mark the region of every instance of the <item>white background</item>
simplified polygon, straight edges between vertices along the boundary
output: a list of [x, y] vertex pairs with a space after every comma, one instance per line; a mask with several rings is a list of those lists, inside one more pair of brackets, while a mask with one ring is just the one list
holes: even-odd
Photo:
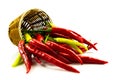
[[[120, 25], [120, 4], [119, 0], [2, 0], [4, 1], [0, 1], [0, 37], [1, 35], [0, 42], [0, 80], [89, 80], [116, 80], [120, 80], [119, 74], [120, 70], [120, 45], [120, 39], [119, 37], [120, 33], [119, 29]], [[52, 19], [54, 24], [60, 27], [71, 29], [77, 32], [89, 40], [92, 40], [92, 42], [98, 42], [97, 49], [98, 47], [98, 51], [91, 50], [92, 53], [88, 54], [86, 52], [86, 55], [94, 57], [105, 60], [107, 60], [109, 63], [105, 65], [71, 65], [80, 71], [80, 74], [78, 74], [70, 72], [65, 71], [57, 67], [48, 65], [45, 67], [38, 65], [34, 65], [31, 70], [29, 74], [24, 73], [26, 72], [24, 64], [16, 68], [12, 68], [11, 65], [14, 60], [16, 56], [18, 51], [17, 47], [13, 45], [10, 41], [8, 37], [8, 28], [11, 21], [27, 10], [31, 9], [32, 8], [36, 8], [44, 10]]]

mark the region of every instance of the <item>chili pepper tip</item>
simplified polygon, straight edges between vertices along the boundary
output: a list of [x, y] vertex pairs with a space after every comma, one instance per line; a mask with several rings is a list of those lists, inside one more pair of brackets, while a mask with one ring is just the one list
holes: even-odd
[[84, 64], [107, 64], [109, 62], [95, 58], [86, 56], [78, 56], [81, 57], [82, 60]]
[[109, 61], [104, 61], [104, 64], [107, 64], [108, 62]]

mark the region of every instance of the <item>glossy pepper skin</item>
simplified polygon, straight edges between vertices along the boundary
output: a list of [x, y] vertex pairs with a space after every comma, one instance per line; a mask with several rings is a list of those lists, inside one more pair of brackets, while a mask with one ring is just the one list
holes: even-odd
[[[83, 62], [83, 64], [105, 64], [109, 62], [103, 60], [91, 57], [87, 56], [84, 56], [80, 54], [74, 50], [69, 47], [69, 46], [65, 44], [61, 44], [61, 45], [66, 47], [74, 51], [77, 55], [78, 56], [80, 57]], [[74, 59], [68, 54], [61, 52], [59, 52], [59, 54], [65, 57], [69, 60], [72, 62], [70, 63], [80, 63], [78, 61]], [[92, 46], [90, 44], [88, 47], [88, 50], [92, 49]], [[83, 49], [81, 50], [84, 52], [87, 50]], [[94, 43], [95, 46], [97, 43]]]
[[58, 38], [52, 38], [57, 42], [62, 43], [66, 43], [66, 44], [70, 45], [81, 46], [79, 47], [86, 49], [84, 50], [89, 50], [86, 48], [88, 47], [84, 45], [84, 44], [72, 39], [69, 39], [57, 37]]
[[[49, 34], [46, 35], [46, 37], [45, 39], [42, 35], [38, 34], [35, 34], [35, 36], [33, 38], [28, 34], [23, 35], [26, 37], [25, 40], [20, 40], [18, 46], [19, 51], [22, 58], [25, 64], [26, 68], [26, 73], [28, 73], [29, 72], [31, 67], [32, 60], [33, 58], [36, 62], [41, 64], [41, 59], [42, 59], [57, 66], [62, 68], [66, 70], [74, 72], [79, 73], [79, 71], [72, 67], [67, 64], [71, 64], [73, 63], [90, 64], [105, 64], [109, 62], [98, 59], [86, 56], [83, 56], [78, 53], [80, 53], [85, 52], [90, 49], [93, 48], [95, 49], [95, 47], [94, 47], [96, 44], [97, 43], [93, 44], [81, 37], [82, 36], [70, 30], [63, 29], [63, 30], [63, 31], [67, 32], [68, 30], [68, 33], [67, 34], [69, 33], [71, 34], [67, 37], [71, 37], [68, 39], [67, 39], [63, 37], [57, 37], [50, 39], [49, 38]], [[75, 39], [75, 37], [76, 37], [78, 36], [84, 41], [82, 42], [81, 40], [81, 42]], [[56, 28], [60, 34], [59, 30], [62, 30], [62, 29]], [[66, 33], [62, 32], [62, 35], [63, 35]], [[79, 51], [80, 49], [81, 51], [81, 52]], [[64, 35], [66, 36], [68, 35], [66, 35]], [[32, 56], [34, 57], [31, 57]]]
[[66, 28], [53, 27], [51, 33], [51, 34], [55, 34], [55, 33], [63, 35], [68, 37], [72, 39], [74, 39], [82, 43], [85, 43], [92, 46], [96, 51], [98, 49], [91, 43], [84, 38], [79, 34], [71, 30], [65, 29]]
[[[85, 43], [89, 45], [96, 50], [97, 50], [97, 49], [94, 44], [93, 44], [84, 38], [79, 34], [74, 31], [71, 30], [72, 33], [77, 35], [78, 37], [82, 37], [83, 41], [83, 43]], [[79, 41], [79, 40], [78, 39], [78, 41]]]
[[31, 67], [31, 63], [26, 52], [24, 48], [24, 44], [25, 44], [24, 40], [20, 40], [18, 46], [19, 51], [22, 58], [25, 64], [26, 68], [26, 73], [28, 73], [30, 71]]
[[[93, 48], [91, 45], [89, 45], [87, 46], [88, 50], [89, 50]], [[79, 47], [82, 51], [84, 53], [87, 51], [83, 48]], [[93, 44], [94, 46], [98, 44], [96, 43]]]
[[29, 42], [29, 44], [36, 47], [40, 50], [45, 52], [53, 56], [62, 61], [66, 63], [70, 63], [70, 61], [59, 55], [50, 47], [43, 43], [35, 39], [31, 39]]
[[36, 55], [46, 61], [53, 64], [66, 70], [74, 72], [79, 73], [79, 71], [72, 67], [67, 64], [66, 64], [63, 62], [59, 60], [48, 54], [44, 52], [39, 50], [40, 49], [36, 49], [36, 47], [33, 47], [26, 44], [25, 46], [27, 50], [34, 54], [35, 55]]
[[[77, 54], [77, 56], [81, 58], [83, 62], [83, 64], [105, 64], [109, 62], [102, 60], [95, 58], [87, 56], [82, 56], [84, 55]], [[68, 54], [61, 52], [60, 51], [60, 55], [64, 56], [65, 57], [73, 63], [80, 63], [78, 61], [74, 59]]]
[[34, 56], [34, 60], [38, 63], [41, 64], [41, 60], [39, 58], [39, 56], [38, 58], [35, 54]]
[[63, 52], [67, 53], [75, 59], [80, 63], [82, 64], [83, 63], [80, 57], [77, 56], [76, 53], [71, 50], [60, 45], [56, 43], [51, 41], [47, 41], [45, 44], [49, 46], [54, 50], [56, 51]]
[[79, 58], [80, 56], [84, 64], [105, 64], [109, 62], [102, 60], [96, 58], [85, 56], [83, 56], [79, 55]]
[[73, 31], [63, 28], [55, 27], [53, 27], [51, 33], [58, 33], [69, 37], [72, 38], [81, 42], [83, 42], [83, 38], [73, 33]]
[[[23, 61], [26, 67], [26, 71], [27, 73], [30, 71], [33, 60], [41, 64], [41, 61], [44, 60], [57, 66], [66, 70], [74, 72], [79, 73], [79, 71], [67, 64], [77, 63], [78, 65], [79, 63], [84, 64], [105, 64], [108, 62], [106, 61], [105, 61], [90, 57], [86, 56], [82, 56], [81, 54], [86, 52], [90, 49], [92, 48], [96, 50], [98, 50], [97, 49], [94, 44], [87, 40], [79, 34], [74, 31], [68, 29], [57, 27], [54, 25], [52, 21], [49, 17], [44, 11], [36, 9], [35, 8], [35, 12], [33, 8], [33, 10], [30, 10], [23, 15], [14, 20], [10, 25], [9, 30], [9, 36], [11, 41], [16, 45], [18, 44], [19, 54], [15, 62], [16, 63], [12, 65], [15, 66], [21, 63]], [[14, 32], [17, 33], [17, 32], [19, 33], [15, 35], [17, 36], [13, 36], [14, 34]], [[11, 31], [14, 29], [18, 30], [16, 31]], [[16, 26], [17, 23], [19, 23], [17, 27]], [[19, 39], [16, 38], [18, 37]], [[23, 39], [25, 40], [20, 40]], [[19, 45], [18, 43], [19, 40]]]
[[36, 39], [41, 42], [44, 40], [44, 37], [38, 33], [36, 34], [35, 35], [35, 39]]

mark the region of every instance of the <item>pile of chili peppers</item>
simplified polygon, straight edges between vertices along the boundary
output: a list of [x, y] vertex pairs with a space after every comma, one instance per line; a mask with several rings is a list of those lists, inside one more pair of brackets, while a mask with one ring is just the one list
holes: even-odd
[[13, 65], [15, 66], [23, 62], [24, 63], [26, 67], [26, 71], [27, 73], [29, 72], [34, 61], [35, 61], [40, 64], [41, 64], [44, 59], [45, 61], [55, 65], [61, 68], [72, 72], [79, 73], [79, 71], [68, 64], [75, 64], [73, 63], [82, 64], [105, 64], [109, 62], [102, 60], [94, 58], [87, 56], [81, 55], [84, 53], [89, 50], [93, 48], [93, 49], [97, 50], [98, 49], [94, 46], [98, 43], [94, 43], [94, 44], [90, 42], [84, 38], [79, 34], [74, 31], [63, 28], [56, 27], [52, 27], [51, 31], [49, 32], [47, 32], [43, 35], [39, 33], [35, 33], [31, 35], [32, 34], [26, 33], [24, 35], [25, 39], [19, 41], [18, 47], [20, 55], [19, 56], [17, 60]]

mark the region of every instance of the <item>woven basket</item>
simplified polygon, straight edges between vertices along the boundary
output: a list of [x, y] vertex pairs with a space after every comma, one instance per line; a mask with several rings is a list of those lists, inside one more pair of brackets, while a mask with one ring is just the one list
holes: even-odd
[[38, 9], [31, 9], [27, 11], [22, 14], [10, 23], [9, 27], [9, 31], [8, 34], [10, 39], [13, 44], [18, 45], [18, 42], [22, 39], [24, 39], [24, 36], [23, 36], [25, 32], [36, 31], [41, 31], [39, 30], [44, 31], [48, 29], [47, 27], [52, 27], [52, 21], [50, 17], [42, 10]]

